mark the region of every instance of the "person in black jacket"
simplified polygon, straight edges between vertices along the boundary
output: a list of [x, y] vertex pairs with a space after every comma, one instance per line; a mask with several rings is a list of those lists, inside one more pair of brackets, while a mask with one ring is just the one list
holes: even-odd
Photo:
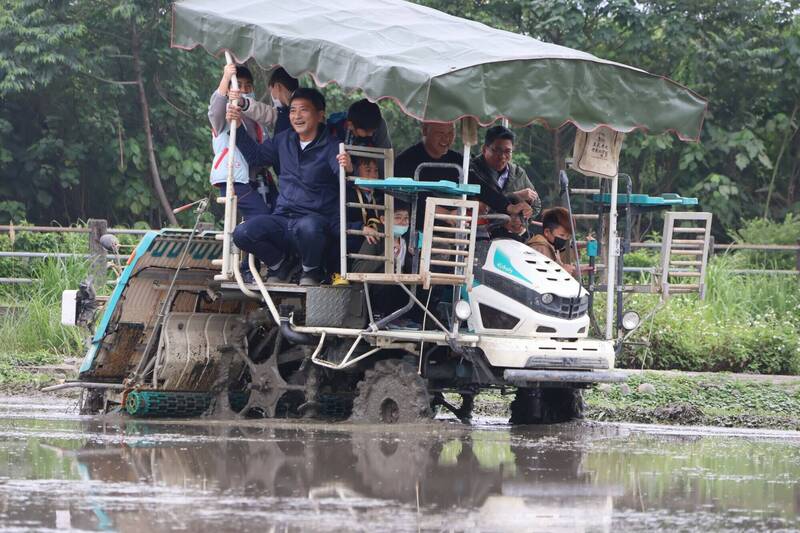
[[505, 227], [495, 231], [493, 237], [505, 237], [516, 238], [523, 228], [523, 222], [533, 215], [533, 205], [541, 209], [541, 201], [522, 167], [513, 163], [511, 159], [513, 152], [515, 136], [511, 130], [503, 126], [495, 126], [487, 130], [481, 153], [470, 161], [469, 183], [480, 185], [481, 189], [478, 199], [489, 208], [489, 212], [509, 215], [512, 219]]
[[[455, 139], [455, 126], [451, 123], [422, 123], [422, 141], [406, 149], [397, 156], [394, 166], [394, 177], [413, 177], [418, 166], [423, 163], [450, 163], [460, 167], [463, 163], [463, 158], [461, 154], [450, 149]], [[459, 171], [454, 168], [422, 168], [419, 177], [420, 181], [433, 181], [446, 180], [458, 183], [459, 177]], [[417, 221], [424, 221], [424, 211], [427, 194], [419, 194], [417, 204]]]

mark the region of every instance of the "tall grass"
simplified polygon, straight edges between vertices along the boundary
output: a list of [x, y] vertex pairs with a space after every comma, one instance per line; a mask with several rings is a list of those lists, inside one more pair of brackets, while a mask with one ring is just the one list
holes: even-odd
[[784, 316], [789, 319], [800, 320], [800, 276], [774, 275], [767, 274], [759, 275], [737, 275], [730, 271], [739, 265], [737, 258], [728, 256], [715, 257], [709, 264], [706, 279], [707, 291], [705, 304], [715, 317], [743, 318], [768, 315]]
[[9, 312], [0, 322], [0, 363], [11, 364], [38, 364], [58, 362], [62, 356], [77, 356], [83, 354], [85, 330], [73, 327], [65, 327], [60, 324], [60, 303], [62, 290], [75, 289], [88, 273], [88, 263], [83, 259], [44, 259], [36, 262], [31, 268], [31, 274], [35, 282], [31, 285], [3, 288], [2, 299], [9, 308]]
[[[60, 321], [60, 304], [62, 291], [70, 289], [77, 289], [89, 272], [89, 262], [84, 258], [57, 259], [53, 257], [42, 259], [0, 258], [0, 276], [33, 278], [34, 283], [22, 285], [0, 285], [0, 303], [10, 311], [0, 318], [0, 381], [11, 376], [15, 367], [33, 364], [57, 363], [64, 356], [81, 356], [85, 351], [86, 330], [82, 328], [61, 326]], [[74, 233], [41, 233], [18, 231], [14, 233], [0, 234], [0, 249], [10, 251], [85, 254], [89, 248], [86, 234]], [[119, 238], [126, 244], [133, 244], [138, 237], [124, 235]]]
[[[736, 260], [730, 257], [716, 257], [710, 262], [706, 279], [707, 289], [705, 301], [694, 295], [673, 296], [637, 333], [635, 339], [648, 342], [649, 346], [638, 346], [624, 354], [621, 362], [626, 366], [699, 371], [726, 371], [789, 374], [800, 374], [800, 278], [792, 276], [764, 275], [736, 275], [730, 271]], [[639, 296], [632, 299], [629, 305], [644, 315], [657, 304], [657, 298]]]

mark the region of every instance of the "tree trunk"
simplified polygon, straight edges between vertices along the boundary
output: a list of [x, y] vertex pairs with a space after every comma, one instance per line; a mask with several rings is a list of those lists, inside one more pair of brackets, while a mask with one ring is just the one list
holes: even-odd
[[135, 21], [132, 21], [132, 44], [133, 66], [139, 93], [143, 123], [145, 132], [146, 148], [148, 156], [150, 171], [155, 191], [165, 215], [172, 226], [178, 226], [178, 223], [173, 212], [162, 185], [157, 163], [153, 142], [153, 138], [149, 114], [149, 106], [145, 90], [140, 59], [140, 45], [139, 36]]
[[797, 102], [794, 107], [789, 120], [789, 127], [785, 135], [774, 164], [771, 178], [768, 189], [763, 218], [768, 220], [770, 206], [776, 179], [783, 155], [788, 144], [797, 132], [796, 128], [793, 132], [792, 126], [796, 115], [800, 106], [800, 102]]
[[790, 209], [795, 203], [797, 199], [798, 179], [800, 176], [800, 138], [795, 137], [792, 142], [792, 146], [789, 154], [789, 158], [792, 163], [789, 175], [789, 179], [787, 187], [787, 195], [786, 204]]

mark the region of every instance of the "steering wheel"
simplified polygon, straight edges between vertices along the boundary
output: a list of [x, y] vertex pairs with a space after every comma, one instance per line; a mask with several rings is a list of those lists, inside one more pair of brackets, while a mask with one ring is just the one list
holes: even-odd
[[535, 218], [542, 212], [543, 208], [541, 197], [537, 196], [534, 201], [530, 204], [532, 209], [532, 214], [531, 219]]

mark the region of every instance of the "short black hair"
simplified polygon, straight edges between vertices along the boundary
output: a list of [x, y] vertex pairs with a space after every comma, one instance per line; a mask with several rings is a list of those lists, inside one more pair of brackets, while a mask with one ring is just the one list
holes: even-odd
[[364, 165], [371, 165], [373, 164], [379, 168], [380, 166], [375, 158], [363, 157], [353, 158], [354, 164], [357, 167]]
[[317, 89], [301, 87], [295, 90], [291, 95], [289, 103], [291, 104], [295, 99], [304, 99], [309, 100], [317, 111], [325, 111], [326, 105], [324, 96]]
[[236, 65], [236, 76], [237, 80], [247, 79], [252, 83], [254, 79], [251, 72], [247, 66], [243, 65]]
[[407, 203], [403, 201], [395, 199], [393, 208], [395, 212], [400, 211], [406, 211], [410, 213], [410, 204]]
[[298, 89], [299, 83], [297, 79], [289, 75], [287, 71], [284, 68], [280, 67], [273, 71], [268, 82], [268, 86], [271, 87], [279, 83], [285, 87], [291, 93]]
[[382, 118], [379, 106], [376, 104], [366, 99], [362, 99], [351, 104], [347, 113], [347, 120], [351, 122], [355, 128], [369, 130], [376, 130], [379, 126]]
[[492, 144], [495, 140], [501, 139], [505, 140], [509, 140], [514, 144], [516, 136], [513, 131], [508, 128], [501, 125], [497, 125], [490, 128], [486, 131], [484, 145], [488, 146]]
[[562, 227], [571, 234], [572, 233], [569, 220], [569, 212], [564, 207], [556, 207], [545, 210], [543, 213], [542, 223], [543, 229], [549, 229], [552, 231], [560, 226]]

